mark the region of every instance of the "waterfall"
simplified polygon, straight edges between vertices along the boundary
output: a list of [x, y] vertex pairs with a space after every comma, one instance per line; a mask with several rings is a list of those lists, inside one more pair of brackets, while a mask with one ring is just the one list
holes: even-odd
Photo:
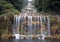
[[[16, 38], [17, 39], [21, 38], [21, 37], [26, 37], [26, 34], [25, 33], [27, 33], [28, 35], [30, 35], [29, 37], [31, 37], [32, 34], [34, 36], [34, 35], [39, 35], [38, 38], [39, 36], [42, 36], [42, 39], [44, 39], [47, 35], [50, 36], [50, 17], [49, 16], [40, 16], [40, 15], [36, 15], [36, 11], [33, 5], [32, 5], [32, 0], [28, 0], [28, 3], [25, 9], [21, 12], [21, 14], [17, 15], [14, 16], [13, 33]], [[20, 34], [19, 30], [21, 30], [21, 34]], [[47, 28], [47, 33], [45, 29]], [[37, 21], [40, 22], [37, 24]], [[25, 24], [25, 22], [28, 22]], [[28, 31], [26, 32], [26, 30]], [[26, 19], [26, 18], [28, 18]], [[26, 26], [26, 25], [28, 25]], [[35, 23], [36, 22], [36, 23]], [[47, 25], [47, 26], [46, 26]], [[21, 28], [20, 27], [21, 27]], [[34, 28], [34, 29], [33, 29]], [[38, 29], [39, 29], [39, 30]], [[37, 30], [38, 30], [38, 31]], [[24, 34], [23, 34], [24, 33]]]
[[[39, 21], [38, 19], [39, 23], [39, 29], [41, 29], [41, 17], [39, 15]], [[40, 30], [39, 33], [40, 35]]]
[[[43, 40], [47, 35], [46, 28], [45, 27], [46, 19], [45, 21], [46, 17], [44, 16], [45, 17], [40, 16], [40, 20], [41, 28], [41, 34], [40, 34], [42, 37]], [[48, 25], [48, 24], [47, 23], [47, 25]], [[49, 30], [48, 29], [48, 31], [49, 31]]]
[[[36, 35], [36, 23], [34, 23], [34, 35]], [[34, 17], [34, 22], [36, 22], [36, 17]]]
[[[28, 23], [28, 35], [31, 35], [29, 36], [34, 35], [39, 35], [43, 37], [42, 39], [44, 39], [47, 35], [47, 33], [49, 37], [50, 35], [50, 17], [48, 16], [43, 16], [45, 17], [40, 16], [32, 18], [34, 17], [30, 16], [27, 16], [28, 20], [27, 19]], [[20, 23], [21, 22], [23, 22], [23, 24], [26, 20], [26, 16], [19, 16], [15, 15], [14, 18], [14, 23], [13, 34], [15, 35], [16, 39], [19, 39], [21, 34], [19, 33]], [[37, 22], [38, 21], [40, 23], [36, 24], [35, 22]], [[24, 29], [24, 33], [25, 32], [25, 28], [27, 27], [22, 28]], [[48, 30], [48, 32], [46, 32], [46, 27]], [[25, 35], [27, 34], [23, 34], [21, 35]], [[41, 29], [38, 31], [36, 30]], [[32, 22], [33, 20], [34, 22], [34, 23]], [[33, 23], [34, 25], [31, 24]], [[47, 28], [46, 26], [47, 24]], [[40, 25], [41, 25], [41, 26], [40, 27]], [[34, 28], [34, 29], [33, 30], [33, 28]], [[21, 31], [21, 33], [22, 33], [22, 32]]]
[[19, 30], [20, 20], [20, 16], [15, 15], [14, 18], [14, 23], [13, 34], [14, 34], [16, 39], [19, 39], [20, 37]]
[[[38, 24], [38, 35], [39, 33], [39, 28], [40, 30], [39, 23]], [[38, 17], [38, 22], [40, 21], [39, 15]]]
[[43, 35], [42, 26], [42, 17], [40, 15], [40, 19], [41, 29], [41, 37]]
[[50, 20], [49, 16], [47, 16], [48, 24], [47, 23], [48, 27], [48, 36], [50, 36]]
[[33, 0], [29, 0], [27, 1], [31, 1]]
[[28, 34], [32, 35], [32, 16], [28, 16]]

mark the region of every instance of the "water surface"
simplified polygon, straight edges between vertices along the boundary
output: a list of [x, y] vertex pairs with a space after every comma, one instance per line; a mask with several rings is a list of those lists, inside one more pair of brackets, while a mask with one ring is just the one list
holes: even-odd
[[45, 40], [33, 39], [27, 39], [29, 40], [25, 39], [21, 40], [22, 39], [17, 40], [13, 39], [9, 40], [0, 40], [0, 42], [60, 42], [60, 40]]

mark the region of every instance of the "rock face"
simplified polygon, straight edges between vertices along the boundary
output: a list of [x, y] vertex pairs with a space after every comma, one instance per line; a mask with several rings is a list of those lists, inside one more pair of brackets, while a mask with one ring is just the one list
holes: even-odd
[[11, 35], [13, 34], [2, 34], [1, 38], [4, 39], [13, 39], [15, 37]]
[[[7, 15], [3, 15], [1, 16], [0, 17], [0, 30], [1, 34], [0, 35], [2, 39], [7, 39], [12, 38], [12, 34], [11, 36], [12, 30], [13, 19], [13, 15], [5, 16]], [[11, 33], [8, 33], [9, 32]]]
[[33, 39], [37, 39], [38, 38], [35, 34], [32, 38]]
[[60, 35], [52, 35], [54, 36], [48, 36], [44, 38], [46, 39], [53, 39], [60, 40]]

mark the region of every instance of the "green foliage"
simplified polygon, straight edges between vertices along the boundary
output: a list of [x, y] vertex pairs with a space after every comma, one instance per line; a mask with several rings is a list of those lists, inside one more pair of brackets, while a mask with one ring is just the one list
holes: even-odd
[[12, 14], [19, 14], [19, 10], [17, 10], [11, 2], [5, 0], [1, 0], [0, 3], [0, 15], [3, 14], [7, 14], [5, 15]]
[[6, 3], [4, 6], [5, 9], [14, 9], [13, 5], [11, 4]]
[[23, 3], [24, 0], [8, 0], [9, 2], [13, 4], [15, 8], [21, 11], [22, 8], [24, 4]]
[[60, 21], [57, 25], [60, 29]]
[[40, 11], [47, 12], [51, 12], [58, 13], [59, 15], [60, 11], [60, 7], [59, 9], [60, 5], [60, 1], [58, 0], [35, 0], [35, 5], [39, 12]]

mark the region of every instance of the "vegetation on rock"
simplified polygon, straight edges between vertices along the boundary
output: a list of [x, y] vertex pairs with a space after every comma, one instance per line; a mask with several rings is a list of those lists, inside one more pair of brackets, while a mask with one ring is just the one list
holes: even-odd
[[[14, 15], [17, 14], [19, 14], [21, 11], [23, 7], [26, 7], [24, 6], [28, 3], [27, 2], [25, 3], [24, 4], [25, 0], [0, 0], [0, 37], [4, 39], [6, 39], [7, 36], [7, 39], [11, 36], [12, 32], [13, 24]], [[60, 5], [59, 7], [60, 3], [60, 0], [35, 0], [35, 4], [34, 2], [35, 6], [40, 13], [41, 11], [46, 12], [42, 14], [46, 14], [47, 11], [47, 15], [52, 15], [50, 16], [51, 20], [51, 24], [50, 22], [51, 26], [51, 34], [53, 37], [54, 38], [60, 39], [58, 38], [60, 38], [59, 34], [60, 36], [60, 21], [57, 21], [57, 15], [56, 17], [57, 14], [60, 15]], [[20, 27], [23, 28], [23, 27], [24, 26]], [[53, 12], [51, 13], [48, 12]], [[53, 15], [54, 15], [54, 16], [53, 17]], [[21, 33], [21, 30], [20, 31]], [[23, 33], [23, 30], [22, 31]], [[27, 33], [26, 32], [26, 34], [27, 34]]]

